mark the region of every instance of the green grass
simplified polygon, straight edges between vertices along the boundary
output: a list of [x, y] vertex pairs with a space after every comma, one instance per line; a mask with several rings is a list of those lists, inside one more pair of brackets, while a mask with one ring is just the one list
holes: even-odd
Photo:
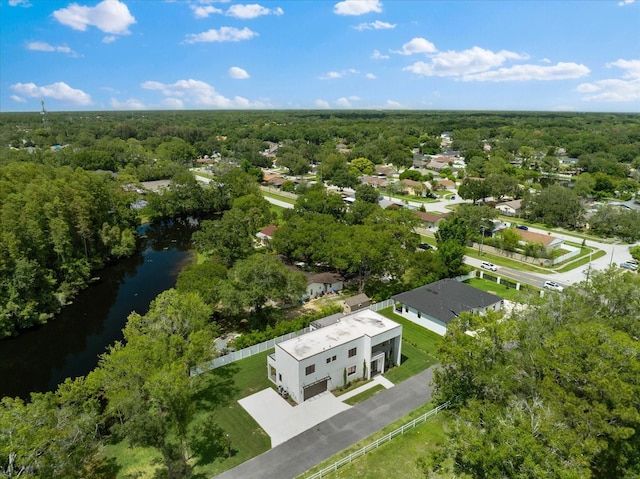
[[[436, 448], [445, 441], [445, 427], [448, 416], [446, 412], [441, 413], [402, 435], [395, 438], [364, 456], [355, 459], [352, 463], [341, 468], [327, 476], [331, 478], [349, 478], [360, 477], [370, 479], [386, 479], [392, 477], [397, 477], [405, 479], [424, 479], [424, 474], [416, 467], [416, 460], [427, 452]], [[380, 431], [349, 448], [339, 453], [299, 476], [299, 479], [305, 478], [343, 458], [380, 438], [430, 410], [434, 407], [432, 403], [427, 403], [406, 416], [394, 422]]]
[[[231, 441], [232, 457], [200, 457], [194, 459], [194, 474], [203, 477], [211, 477], [235, 466], [270, 449], [271, 445], [270, 438], [251, 416], [238, 404], [237, 400], [272, 386], [266, 375], [266, 357], [273, 349], [203, 374], [195, 380], [203, 381], [204, 389], [197, 398], [197, 407], [203, 414], [213, 411], [218, 425], [229, 435]], [[161, 455], [153, 449], [136, 447], [130, 447], [125, 440], [105, 447], [105, 457], [109, 460], [115, 459], [115, 466], [118, 470], [117, 479], [144, 478], [152, 479], [158, 467], [155, 463]], [[194, 422], [200, 419], [196, 415]]]
[[345, 400], [344, 403], [352, 406], [357, 404], [375, 395], [380, 391], [385, 389], [383, 385], [378, 384], [373, 387], [364, 391], [363, 392]]
[[[197, 467], [195, 472], [211, 477], [235, 466], [270, 449], [271, 445], [270, 438], [251, 416], [237, 401], [252, 394], [273, 386], [266, 374], [267, 355], [273, 352], [273, 349], [203, 374], [203, 380], [208, 382], [208, 386], [203, 395], [203, 402], [210, 402], [215, 408], [216, 422], [230, 437], [233, 453], [231, 458], [222, 457]], [[215, 407], [216, 404], [227, 391], [230, 395], [223, 405]]]
[[531, 287], [527, 287], [519, 291], [512, 287], [507, 288], [505, 284], [498, 284], [495, 282], [490, 280], [478, 278], [472, 278], [464, 282], [467, 284], [477, 289], [494, 294], [501, 297], [501, 298], [516, 302], [526, 302], [527, 297], [530, 292], [534, 291]]
[[291, 198], [273, 193], [269, 191], [261, 190], [261, 192], [263, 196], [272, 198], [291, 204], [295, 204], [296, 200]]
[[392, 307], [377, 311], [384, 316], [402, 325], [403, 329], [402, 357], [400, 365], [391, 369], [384, 374], [385, 377], [395, 384], [407, 379], [437, 363], [437, 352], [439, 345], [442, 340], [441, 336], [418, 325], [394, 313]]

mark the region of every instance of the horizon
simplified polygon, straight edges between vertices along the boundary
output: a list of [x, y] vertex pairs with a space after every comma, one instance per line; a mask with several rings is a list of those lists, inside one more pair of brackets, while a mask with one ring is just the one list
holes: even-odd
[[362, 0], [268, 1], [248, 3], [225, 0], [188, 0], [177, 2], [154, 0], [88, 0], [70, 1], [0, 0], [0, 113], [40, 112], [42, 100], [48, 112], [175, 111], [450, 111], [585, 113], [640, 113], [640, 0], [575, 1], [450, 1]]

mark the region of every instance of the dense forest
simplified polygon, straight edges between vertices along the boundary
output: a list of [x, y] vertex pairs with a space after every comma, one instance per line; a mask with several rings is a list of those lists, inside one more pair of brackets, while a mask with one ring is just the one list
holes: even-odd
[[[303, 275], [290, 266], [297, 262], [309, 271], [337, 271], [349, 279], [349, 287], [377, 299], [466, 271], [463, 261], [466, 246], [496, 213], [492, 201], [521, 197], [525, 218], [567, 228], [590, 227], [595, 233], [632, 242], [640, 238], [640, 213], [605, 204], [607, 200], [627, 201], [638, 197], [640, 174], [640, 114], [335, 111], [274, 111], [236, 112], [187, 111], [181, 112], [85, 112], [0, 114], [0, 338], [48, 320], [107, 263], [135, 252], [137, 226], [144, 221], [193, 215], [207, 217], [192, 238], [199, 259], [180, 273], [176, 288], [158, 296], [146, 315], [130, 314], [123, 341], [111, 346], [91, 375], [66, 382], [53, 393], [33, 394], [29, 402], [5, 397], [0, 404], [0, 473], [10, 477], [114, 477], [113, 468], [102, 451], [106, 443], [122, 441], [156, 450], [169, 477], [189, 477], [195, 464], [224, 456], [225, 438], [210, 411], [223, 407], [231, 387], [228, 377], [191, 378], [189, 369], [215, 356], [211, 341], [225, 328], [263, 333], [299, 328], [302, 323], [287, 320], [285, 312], [298, 304], [306, 286]], [[456, 399], [459, 418], [442, 453], [420, 460], [426, 475], [458, 474], [479, 477], [584, 477], [607, 477], [606, 470], [627, 478], [638, 472], [638, 384], [637, 277], [611, 271], [594, 275], [591, 283], [501, 322], [464, 316], [441, 353], [443, 370], [436, 376], [439, 400]], [[358, 182], [378, 165], [388, 165], [400, 173], [388, 192], [401, 194], [404, 181], [456, 180], [460, 197], [472, 199], [439, 225], [436, 250], [420, 250], [416, 216], [406, 209], [382, 209], [378, 204], [380, 190]], [[265, 169], [275, 168], [288, 176], [281, 189], [297, 193], [294, 207], [278, 214], [259, 192]], [[465, 169], [425, 173], [412, 167], [417, 159], [440, 153], [465, 158]], [[256, 249], [255, 234], [267, 225], [278, 225], [270, 245]], [[340, 195], [324, 185], [355, 189], [354, 202], [347, 206]], [[164, 191], [142, 190], [142, 181], [169, 180]], [[197, 166], [210, 182], [198, 182], [190, 169]], [[499, 436], [508, 437], [513, 449], [504, 451]], [[486, 331], [475, 338], [464, 333], [469, 329]], [[603, 203], [587, 218], [588, 204]], [[565, 442], [577, 445], [573, 450], [558, 447]], [[517, 449], [518, 461], [504, 458]], [[592, 429], [582, 430], [585, 415]]]

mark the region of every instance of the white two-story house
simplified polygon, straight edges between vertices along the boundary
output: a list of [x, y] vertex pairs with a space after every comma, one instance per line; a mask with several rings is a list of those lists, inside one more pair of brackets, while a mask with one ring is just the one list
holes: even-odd
[[298, 403], [324, 392], [333, 389], [358, 378], [368, 379], [384, 371], [389, 367], [400, 363], [401, 351], [402, 326], [369, 309], [365, 309], [344, 317], [336, 323], [283, 342], [276, 344], [274, 353], [268, 356], [267, 364], [268, 376], [276, 385]]

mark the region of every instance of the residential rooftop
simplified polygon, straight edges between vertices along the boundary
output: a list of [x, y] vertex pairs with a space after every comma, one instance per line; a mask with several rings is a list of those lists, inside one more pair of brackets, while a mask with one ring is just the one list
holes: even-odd
[[336, 323], [283, 342], [276, 345], [299, 361], [364, 336], [372, 337], [397, 328], [401, 328], [400, 325], [369, 309], [365, 309], [344, 317]]

